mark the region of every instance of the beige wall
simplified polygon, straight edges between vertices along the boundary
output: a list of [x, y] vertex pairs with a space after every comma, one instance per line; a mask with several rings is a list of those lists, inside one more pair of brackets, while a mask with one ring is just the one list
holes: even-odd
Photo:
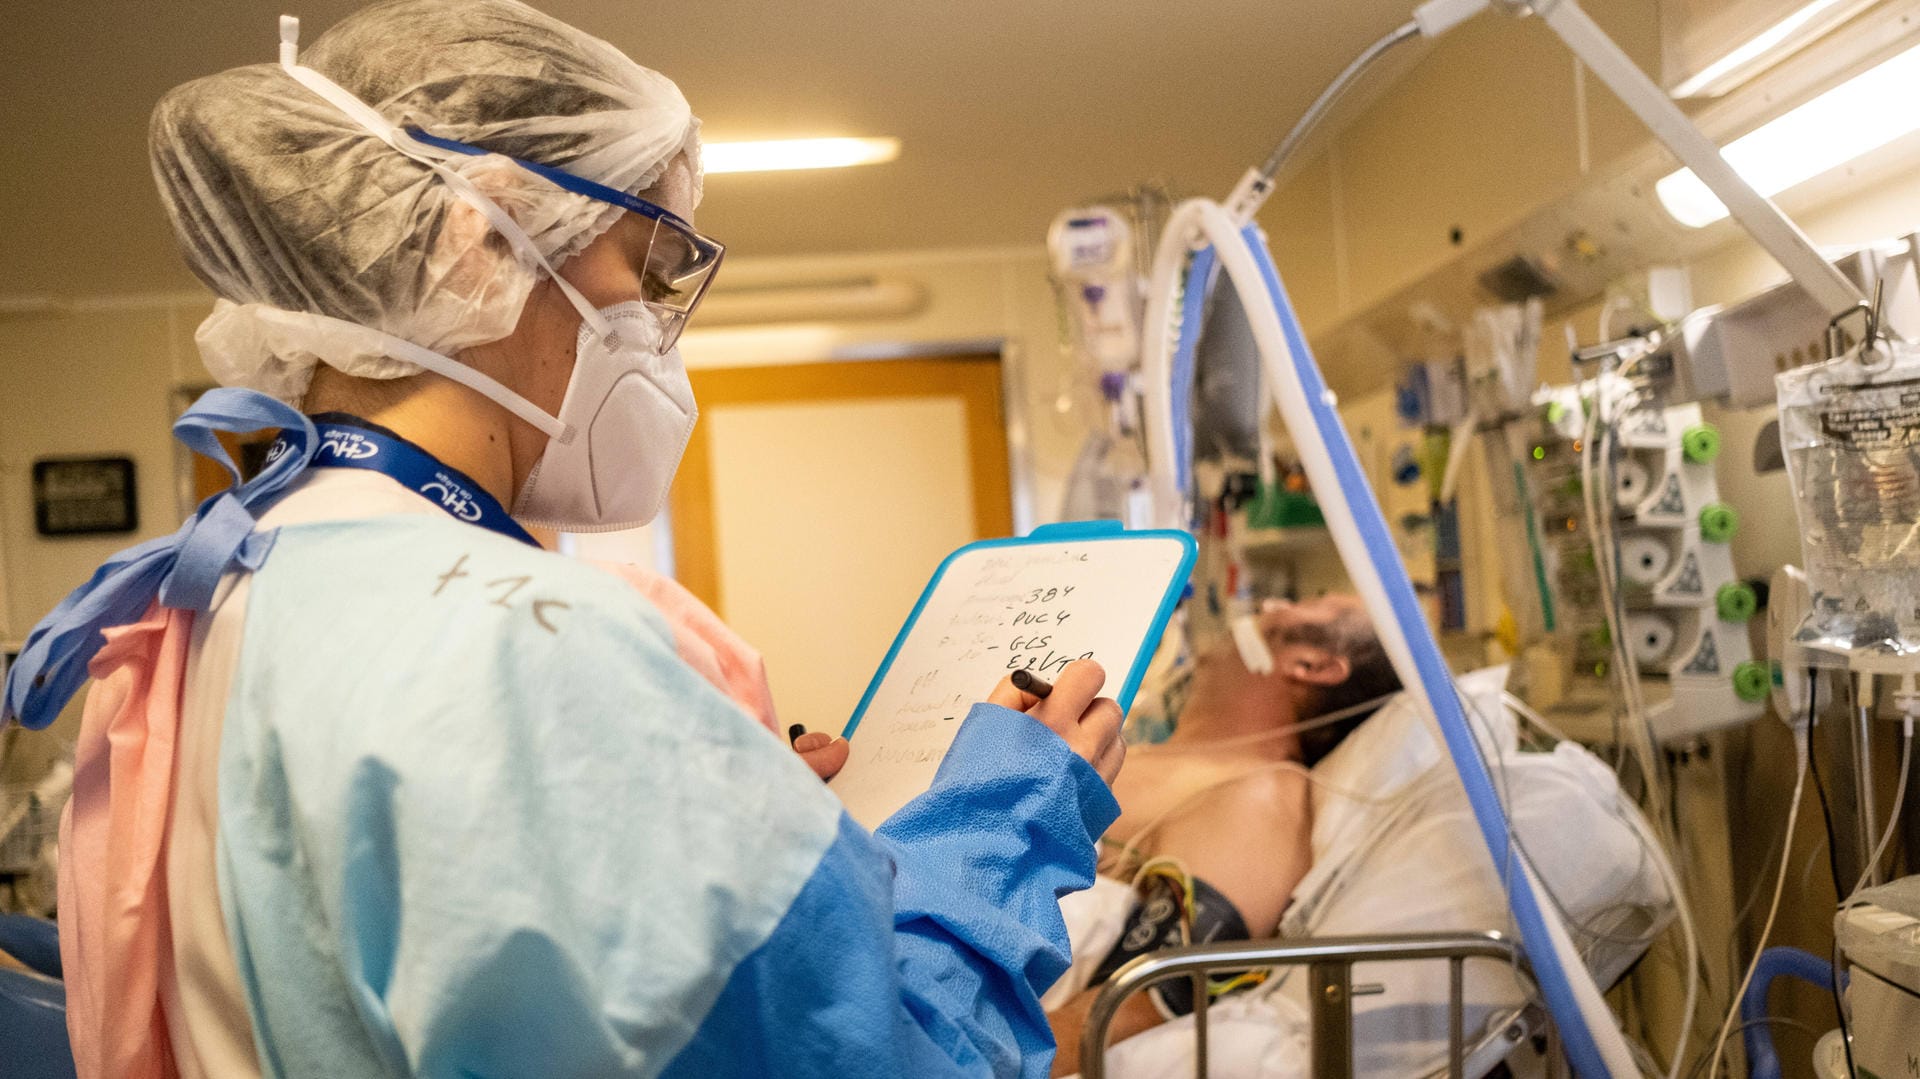
[[[189, 296], [97, 299], [83, 309], [0, 317], [0, 582], [0, 640], [16, 641], [71, 588], [83, 581], [106, 556], [140, 539], [166, 534], [178, 526], [174, 449], [169, 434], [175, 388], [209, 382], [190, 337], [208, 301]], [[690, 366], [813, 360], [987, 343], [1003, 347], [1018, 395], [1008, 410], [1028, 416], [1029, 493], [1036, 521], [1051, 520], [1082, 433], [1078, 417], [1060, 417], [1053, 409], [1062, 364], [1043, 251], [1032, 249], [896, 253], [881, 256], [729, 261], [729, 278], [744, 283], [835, 281], [871, 276], [915, 282], [924, 289], [925, 305], [911, 314], [884, 320], [806, 323], [767, 328], [690, 331], [682, 341]], [[125, 454], [136, 459], [141, 529], [135, 536], [53, 540], [33, 534], [30, 475], [32, 461], [43, 456]], [[595, 552], [605, 554], [607, 541], [595, 540]]]
[[[206, 378], [191, 351], [190, 331], [200, 312], [188, 306], [132, 300], [56, 315], [16, 316], [0, 321], [0, 395], [5, 399], [0, 421], [0, 558], [4, 558], [5, 604], [0, 606], [0, 637], [15, 640], [107, 556], [139, 539], [165, 534], [179, 525], [170, 436], [173, 387]], [[36, 458], [66, 455], [125, 455], [135, 458], [140, 531], [132, 536], [48, 539], [33, 530], [31, 464]]]
[[[1426, 51], [1416, 65], [1288, 176], [1261, 215], [1304, 326], [1312, 335], [1422, 277], [1458, 254], [1451, 231], [1459, 227], [1465, 247], [1494, 235], [1543, 204], [1575, 189], [1590, 172], [1645, 142], [1644, 130], [1538, 20], [1486, 17], [1466, 23]], [[1591, 0], [1583, 5], [1639, 64], [1653, 72], [1660, 61], [1658, 0]], [[1329, 373], [1350, 393], [1382, 383], [1391, 374], [1384, 370]], [[1249, 133], [1249, 160], [1264, 150], [1259, 134]]]

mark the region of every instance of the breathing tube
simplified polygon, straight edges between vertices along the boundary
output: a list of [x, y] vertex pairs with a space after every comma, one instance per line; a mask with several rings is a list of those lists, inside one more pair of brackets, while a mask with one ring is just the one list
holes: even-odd
[[[1557, 914], [1540, 901], [1541, 882], [1524, 858], [1515, 858], [1504, 807], [1379, 506], [1366, 478], [1257, 226], [1242, 227], [1218, 203], [1198, 198], [1180, 204], [1169, 220], [1156, 254], [1143, 342], [1148, 444], [1157, 518], [1161, 524], [1181, 525], [1184, 490], [1178, 485], [1174, 429], [1180, 418], [1171, 413], [1174, 285], [1200, 237], [1242, 300], [1274, 399], [1324, 513], [1335, 545], [1401, 682], [1436, 723], [1503, 884], [1536, 979], [1578, 1075], [1588, 1079], [1638, 1075], [1632, 1053]], [[1188, 290], [1205, 286], [1204, 276], [1188, 277]], [[1182, 326], [1181, 337], [1198, 330]]]

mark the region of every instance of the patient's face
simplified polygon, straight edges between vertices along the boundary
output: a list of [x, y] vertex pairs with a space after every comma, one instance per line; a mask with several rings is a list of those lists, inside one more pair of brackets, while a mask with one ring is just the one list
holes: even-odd
[[1346, 682], [1353, 674], [1353, 647], [1365, 641], [1369, 623], [1361, 602], [1351, 595], [1328, 595], [1301, 602], [1269, 601], [1262, 605], [1256, 620], [1274, 662], [1267, 674], [1254, 673], [1242, 659], [1231, 635], [1200, 645], [1183, 723], [1197, 716], [1234, 717], [1239, 726], [1262, 721], [1281, 727], [1318, 715], [1330, 690]]
[[1342, 638], [1341, 627], [1355, 618], [1365, 622], [1366, 614], [1358, 597], [1348, 594], [1331, 593], [1297, 603], [1278, 599], [1263, 601], [1259, 616], [1260, 627], [1270, 649], [1277, 654], [1287, 646], [1304, 642], [1320, 643]]
[[1197, 658], [1198, 665], [1211, 669], [1215, 677], [1226, 676], [1245, 683], [1249, 691], [1286, 681], [1289, 674], [1283, 659], [1304, 649], [1321, 649], [1326, 643], [1342, 639], [1341, 627], [1357, 617], [1364, 624], [1366, 613], [1358, 598], [1352, 595], [1333, 593], [1297, 602], [1269, 599], [1262, 602], [1256, 622], [1275, 660], [1275, 672], [1262, 676], [1247, 669], [1231, 636], [1222, 636], [1205, 648]]

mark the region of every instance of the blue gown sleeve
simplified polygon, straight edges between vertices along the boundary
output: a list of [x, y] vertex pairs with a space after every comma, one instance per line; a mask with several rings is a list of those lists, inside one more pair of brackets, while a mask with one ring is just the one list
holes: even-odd
[[1092, 884], [1096, 839], [1119, 814], [1106, 783], [1056, 736], [1030, 717], [984, 703], [974, 707], [930, 789], [870, 835], [843, 813], [835, 840], [768, 941], [736, 969], [693, 1040], [667, 1071], [668, 1076], [918, 1077], [1047, 1075], [1056, 1049], [1039, 998], [1070, 961], [1058, 897]]

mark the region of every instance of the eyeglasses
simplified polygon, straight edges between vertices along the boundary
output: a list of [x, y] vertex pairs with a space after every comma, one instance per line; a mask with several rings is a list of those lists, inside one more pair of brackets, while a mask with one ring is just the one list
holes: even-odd
[[[671, 348], [709, 287], [726, 251], [723, 244], [695, 231], [687, 222], [664, 208], [630, 194], [553, 167], [500, 154], [564, 190], [614, 205], [652, 221], [653, 227], [641, 276], [644, 302], [662, 316], [666, 334], [661, 349]], [[482, 156], [495, 152], [410, 127], [406, 133], [425, 145], [470, 156]]]

